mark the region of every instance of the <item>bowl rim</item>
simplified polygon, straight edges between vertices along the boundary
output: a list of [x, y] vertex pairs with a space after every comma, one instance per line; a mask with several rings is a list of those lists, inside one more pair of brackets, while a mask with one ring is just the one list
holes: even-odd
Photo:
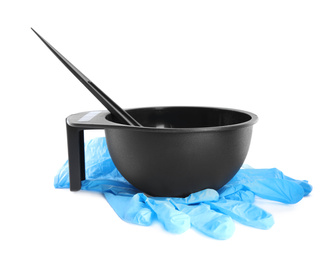
[[109, 122], [115, 127], [130, 128], [128, 129], [139, 130], [159, 132], [181, 132], [179, 133], [186, 132], [192, 132], [225, 131], [238, 129], [253, 126], [258, 120], [258, 116], [251, 112], [243, 110], [230, 108], [216, 107], [192, 106], [153, 106], [151, 107], [144, 107], [132, 108], [126, 109], [127, 112], [131, 112], [134, 110], [152, 110], [175, 109], [202, 109], [223, 110], [230, 111], [244, 114], [250, 116], [250, 119], [244, 122], [240, 123], [221, 126], [194, 127], [190, 128], [164, 128], [146, 127], [132, 126], [114, 122], [106, 118], [110, 113], [105, 116], [105, 119]]

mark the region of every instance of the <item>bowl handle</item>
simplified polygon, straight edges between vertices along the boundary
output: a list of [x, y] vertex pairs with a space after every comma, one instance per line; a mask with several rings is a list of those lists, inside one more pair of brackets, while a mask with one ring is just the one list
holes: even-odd
[[85, 169], [84, 146], [84, 129], [104, 129], [105, 116], [108, 114], [106, 111], [92, 111], [90, 112], [85, 112], [72, 115], [66, 118], [67, 143], [68, 147], [69, 178], [71, 191], [77, 191], [81, 189], [81, 181], [85, 179]]

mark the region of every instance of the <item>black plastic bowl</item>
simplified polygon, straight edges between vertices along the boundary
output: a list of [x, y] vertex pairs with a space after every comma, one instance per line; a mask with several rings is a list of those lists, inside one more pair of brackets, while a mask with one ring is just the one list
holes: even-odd
[[[111, 157], [120, 173], [133, 185], [142, 191], [153, 196], [160, 196], [183, 197], [206, 188], [218, 189], [230, 181], [243, 164], [249, 149], [253, 125], [259, 120], [255, 114], [239, 110], [220, 108], [196, 107], [154, 107], [150, 108], [141, 108], [126, 110], [129, 114], [145, 127], [137, 127], [125, 125], [117, 121], [113, 115], [106, 111], [100, 112], [88, 121], [79, 119], [85, 117], [85, 113], [75, 116], [70, 116], [67, 121], [69, 128], [87, 129], [92, 128], [104, 128], [108, 147]], [[69, 164], [71, 155], [69, 150]]]

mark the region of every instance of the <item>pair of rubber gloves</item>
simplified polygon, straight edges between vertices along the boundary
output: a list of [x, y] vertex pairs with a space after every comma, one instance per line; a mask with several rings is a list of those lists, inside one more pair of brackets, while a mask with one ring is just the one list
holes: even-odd
[[[85, 144], [85, 154], [86, 180], [82, 181], [82, 190], [101, 192], [120, 218], [127, 222], [140, 225], [148, 226], [157, 220], [162, 223], [166, 230], [173, 233], [183, 233], [191, 227], [210, 237], [217, 239], [229, 239], [233, 234], [235, 229], [234, 220], [245, 225], [261, 229], [269, 229], [274, 223], [272, 215], [253, 204], [255, 195], [261, 198], [289, 204], [297, 203], [312, 191], [312, 186], [306, 181], [295, 180], [286, 176], [280, 171], [274, 168], [270, 169], [254, 169], [246, 165], [240, 169], [233, 179], [219, 190], [207, 189], [194, 193], [185, 198], [151, 197], [132, 186], [118, 171], [114, 165], [109, 154], [105, 138], [95, 138]], [[66, 162], [55, 177], [54, 182], [55, 188], [69, 188], [69, 177], [68, 162]]]

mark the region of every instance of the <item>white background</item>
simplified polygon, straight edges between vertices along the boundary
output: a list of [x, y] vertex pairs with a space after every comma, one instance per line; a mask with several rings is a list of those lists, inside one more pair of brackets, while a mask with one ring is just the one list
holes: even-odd
[[[1, 168], [0, 259], [114, 259], [118, 258], [177, 259], [187, 258], [266, 259], [335, 259], [335, 167], [336, 143], [335, 132], [336, 6], [334, 1], [178, 1], [15, 1], [2, 1], [0, 5], [1, 127]], [[255, 125], [251, 146], [246, 162], [257, 168], [276, 167], [292, 178], [309, 180], [314, 189], [311, 195], [294, 206], [258, 200], [257, 204], [273, 214], [276, 224], [268, 231], [257, 230], [236, 223], [236, 232], [230, 240], [220, 241], [209, 238], [191, 229], [180, 236], [167, 233], [159, 223], [147, 228], [136, 226], [121, 221], [100, 194], [53, 189], [53, 178], [67, 157], [65, 118], [73, 113], [104, 108], [54, 56], [29, 28], [37, 31], [123, 108], [169, 105], [187, 105], [237, 108], [253, 112], [259, 116], [259, 122]], [[88, 131], [89, 136], [97, 135]]]

